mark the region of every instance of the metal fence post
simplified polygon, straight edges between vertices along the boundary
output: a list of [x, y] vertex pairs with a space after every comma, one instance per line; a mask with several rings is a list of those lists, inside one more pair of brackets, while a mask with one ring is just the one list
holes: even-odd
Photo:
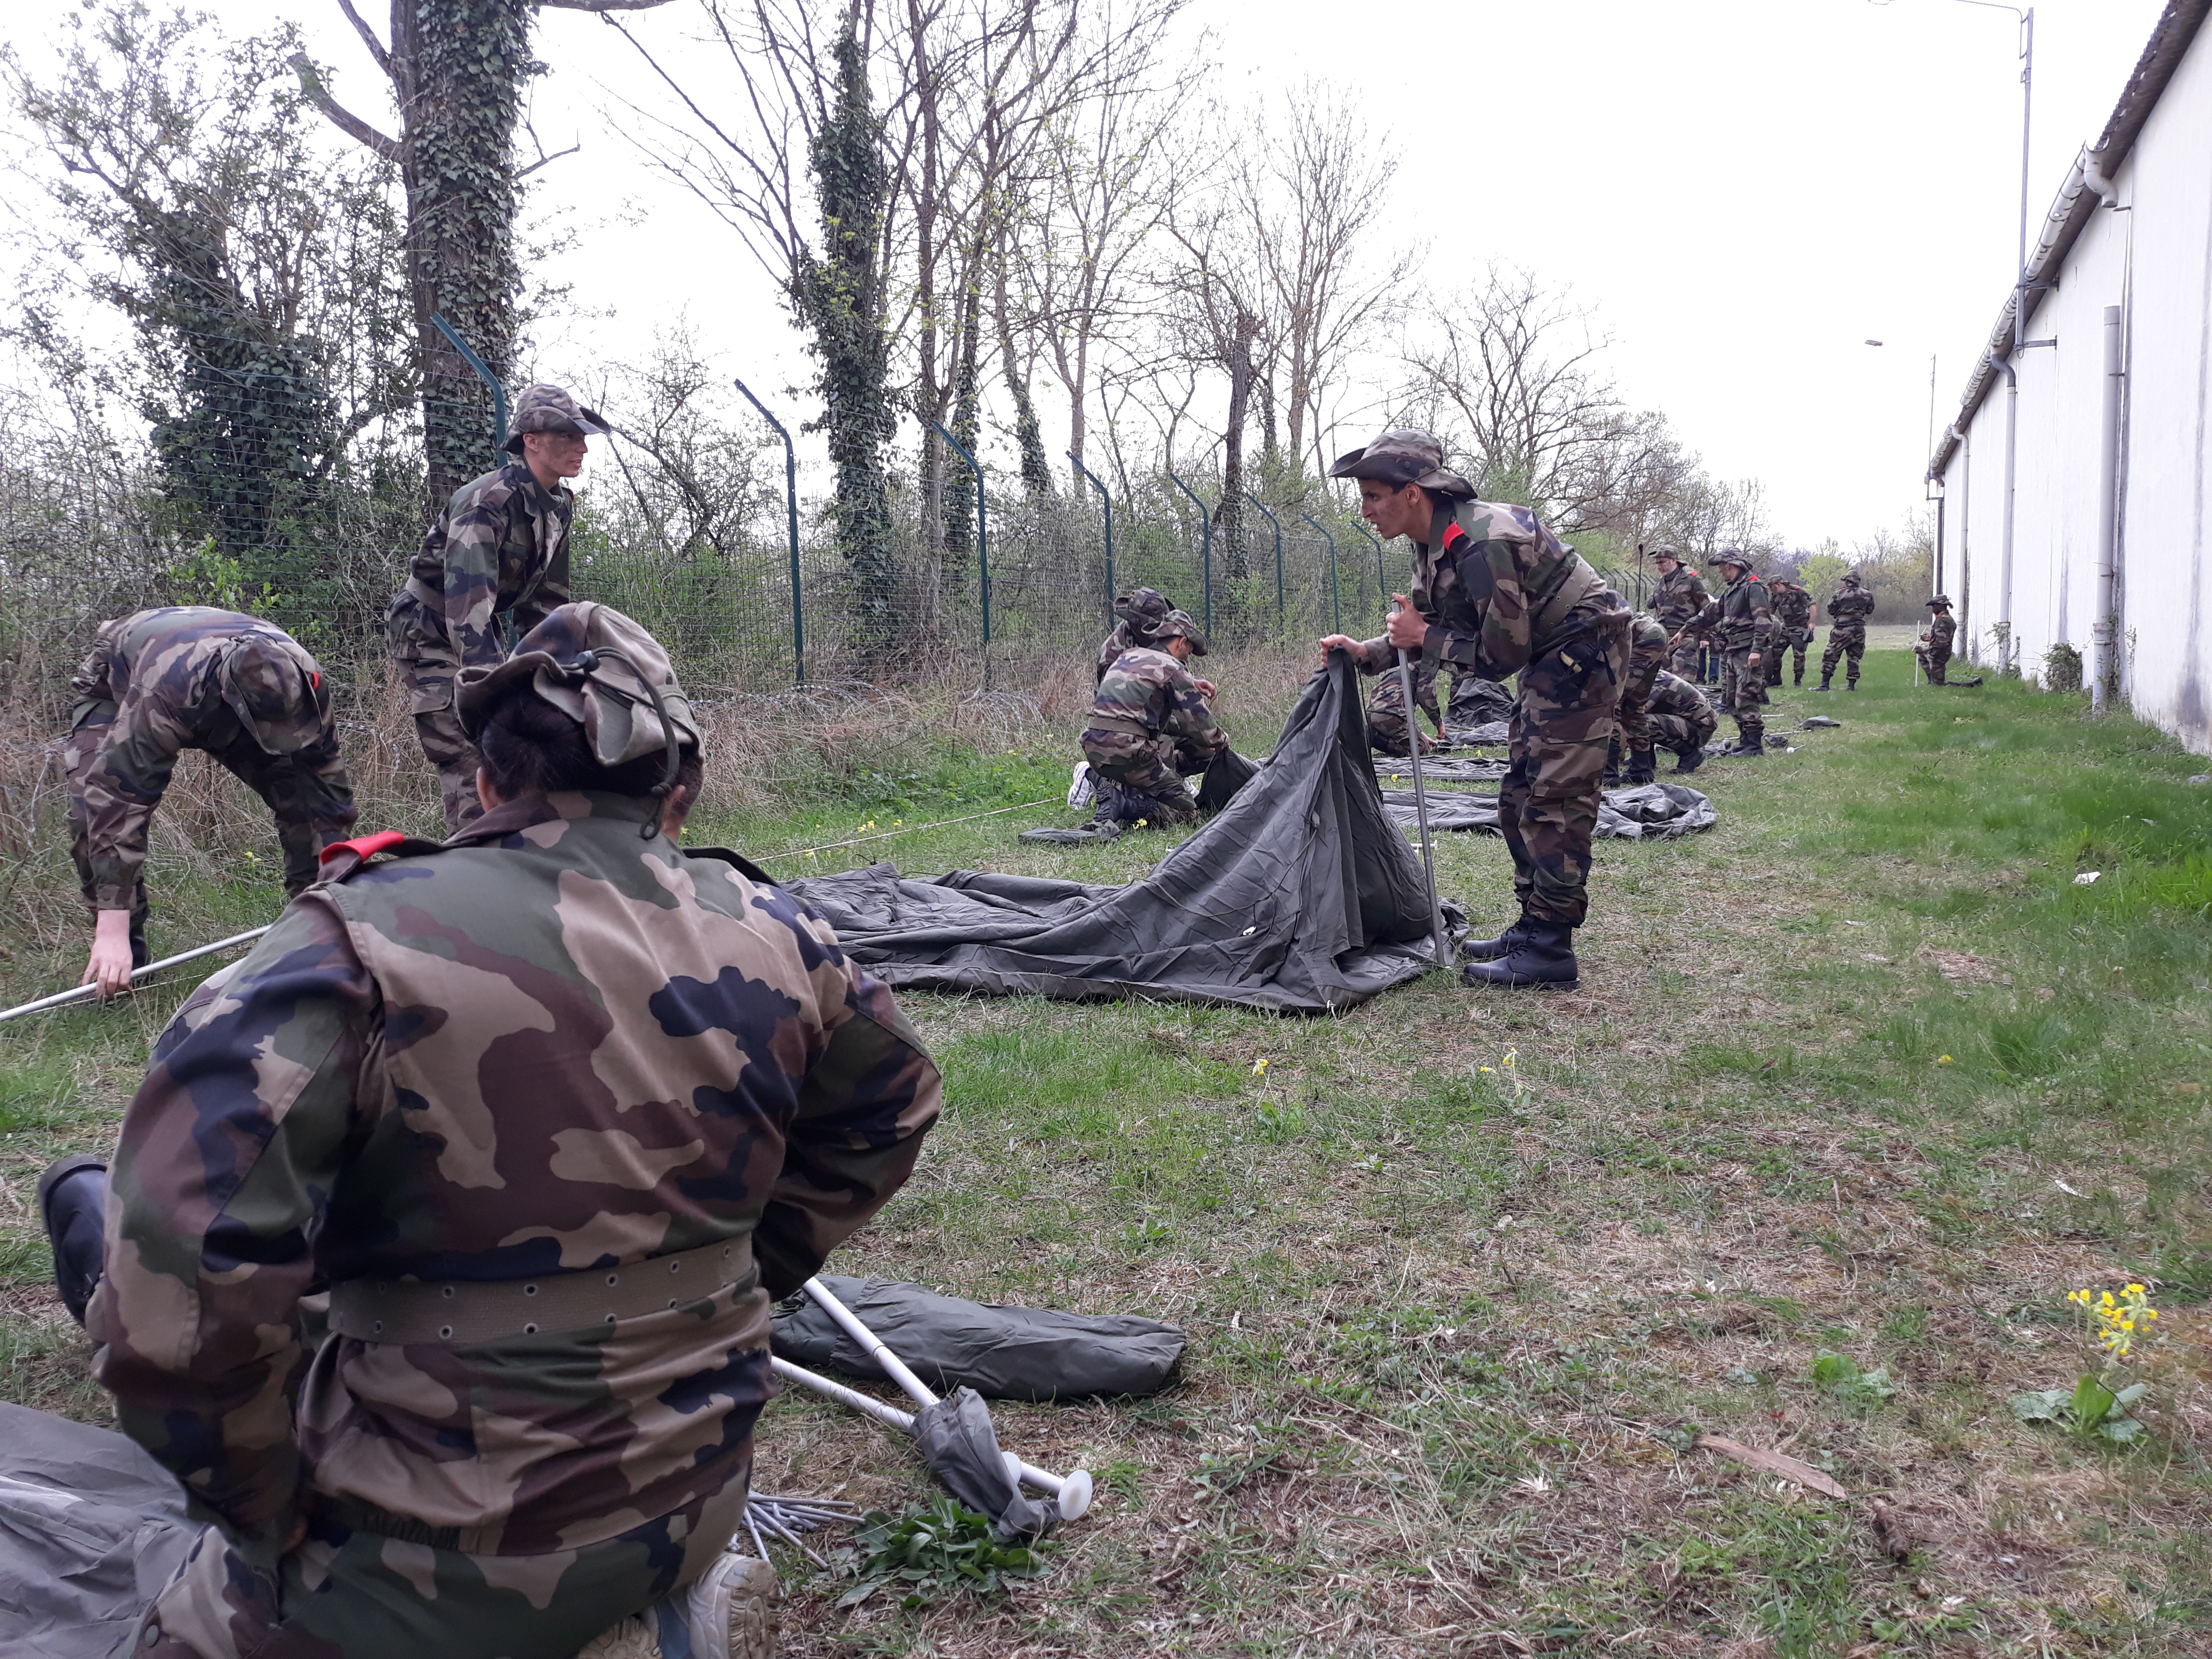
[[1281, 527], [1274, 514], [1251, 492], [1246, 491], [1246, 499], [1267, 519], [1273, 529], [1277, 588], [1279, 628], [1283, 624], [1285, 607], [1283, 555]]
[[787, 452], [787, 498], [791, 589], [793, 618], [794, 684], [800, 686], [805, 684], [803, 608], [799, 524], [796, 502], [795, 449], [788, 431], [738, 378], [733, 383], [781, 439]]
[[492, 444], [495, 467], [507, 464], [503, 447], [507, 435], [508, 411], [507, 392], [503, 385], [442, 314], [432, 313], [431, 321], [492, 392], [494, 402], [494, 424]]
[[969, 465], [975, 475], [977, 500], [977, 535], [982, 623], [982, 643], [987, 649], [991, 641], [991, 606], [984, 472], [974, 456], [942, 422], [933, 422], [935, 428]]
[[1115, 582], [1114, 570], [1113, 538], [1113, 505], [1110, 495], [1103, 483], [1090, 471], [1076, 452], [1069, 450], [1066, 453], [1080, 476], [1092, 485], [1102, 499], [1103, 512], [1107, 618], [1109, 630], [1115, 622]]
[[1379, 593], [1386, 603], [1390, 596], [1384, 565], [1384, 546], [1382, 541], [1365, 528], [1364, 525], [1356, 523], [1354, 528], [1375, 546]]
[[1311, 514], [1301, 513], [1301, 517], [1322, 534], [1328, 547], [1330, 586], [1332, 604], [1332, 632], [1341, 634], [1340, 599], [1339, 591], [1336, 550], [1333, 537]]
[[1199, 497], [1181, 478], [1170, 471], [1166, 475], [1197, 507], [1201, 515], [1202, 544], [1202, 570], [1203, 630], [1210, 639], [1212, 630], [1211, 617], [1211, 515]]

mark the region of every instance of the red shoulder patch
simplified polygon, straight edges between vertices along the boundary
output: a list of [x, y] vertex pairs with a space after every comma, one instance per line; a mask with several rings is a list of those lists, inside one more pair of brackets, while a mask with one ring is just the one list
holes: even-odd
[[1443, 535], [1443, 546], [1448, 550], [1453, 548], [1460, 542], [1468, 539], [1467, 532], [1455, 520], [1449, 525]]
[[331, 843], [322, 849], [319, 856], [319, 864], [327, 865], [338, 856], [349, 854], [362, 862], [404, 842], [408, 838], [403, 832], [387, 830]]

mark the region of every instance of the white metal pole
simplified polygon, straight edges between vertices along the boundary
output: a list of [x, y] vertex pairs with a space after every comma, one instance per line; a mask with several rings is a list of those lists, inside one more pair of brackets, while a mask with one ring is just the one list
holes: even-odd
[[[270, 929], [264, 926], [154, 962], [133, 970], [130, 977], [135, 981], [165, 969], [260, 938]], [[0, 1024], [27, 1015], [90, 1000], [99, 994], [96, 985], [82, 986], [0, 1012]]]
[[2104, 371], [2100, 417], [2099, 520], [2095, 574], [2095, 609], [2093, 619], [2092, 687], [2093, 711], [2104, 714], [2114, 682], [2115, 579], [2118, 514], [2118, 479], [2122, 384], [2124, 373], [2122, 307], [2110, 305], [2103, 312]]

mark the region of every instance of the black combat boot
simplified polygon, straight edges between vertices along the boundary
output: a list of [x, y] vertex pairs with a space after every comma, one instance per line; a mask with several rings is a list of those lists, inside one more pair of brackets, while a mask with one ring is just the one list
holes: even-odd
[[1470, 963], [1492, 961], [1507, 956], [1517, 946], [1526, 933], [1528, 925], [1525, 913], [1494, 938], [1463, 940], [1460, 945], [1458, 953], [1462, 960]]
[[1738, 744], [1724, 753], [1730, 757], [1757, 757], [1764, 754], [1764, 738], [1763, 728], [1740, 728]]
[[1702, 745], [1692, 744], [1677, 751], [1677, 765], [1673, 769], [1672, 775], [1678, 776], [1696, 771], [1707, 757]]
[[1632, 786], [1649, 784], [1656, 782], [1656, 759], [1653, 750], [1632, 753], [1630, 763], [1623, 775], [1626, 781]]
[[42, 1221], [51, 1247], [58, 1291], [72, 1318], [82, 1327], [89, 1300], [102, 1276], [104, 1266], [104, 1219], [107, 1165], [97, 1157], [79, 1156], [61, 1159], [47, 1170], [38, 1184], [37, 1194]]
[[1462, 982], [1470, 987], [1492, 986], [1513, 988], [1547, 986], [1571, 990], [1578, 986], [1578, 968], [1571, 944], [1572, 928], [1564, 924], [1530, 918], [1523, 921], [1522, 936], [1506, 955], [1492, 961], [1468, 963], [1462, 969]]
[[1793, 684], [1799, 687], [1802, 687], [1804, 678], [1804, 666], [1801, 660], [1796, 666]]
[[1817, 691], [1826, 692], [1832, 690], [1830, 680], [1832, 676], [1825, 672], [1818, 686], [1814, 688]]

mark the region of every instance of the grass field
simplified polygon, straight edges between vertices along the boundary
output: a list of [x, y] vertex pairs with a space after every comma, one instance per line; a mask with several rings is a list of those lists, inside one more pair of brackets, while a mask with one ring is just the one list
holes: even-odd
[[[1721, 825], [1686, 843], [1601, 846], [1579, 994], [1470, 994], [1438, 975], [1339, 1018], [1294, 1023], [1237, 1011], [907, 997], [946, 1075], [948, 1109], [914, 1182], [834, 1267], [914, 1279], [961, 1295], [1171, 1318], [1192, 1336], [1182, 1385], [1147, 1401], [998, 1410], [1002, 1438], [1036, 1463], [1092, 1468], [1103, 1497], [1037, 1580], [911, 1608], [881, 1595], [851, 1610], [794, 1561], [787, 1652], [817, 1655], [2191, 1655], [2212, 1651], [2207, 1084], [2212, 1073], [2212, 788], [2186, 781], [2208, 766], [2144, 726], [2012, 685], [1914, 690], [1909, 654], [1883, 650], [1856, 695], [1780, 692], [1775, 729], [1820, 711], [1846, 722], [1759, 761], [1706, 767]], [[98, 1419], [83, 1343], [52, 1302], [29, 1200], [47, 1158], [109, 1139], [147, 1041], [181, 987], [0, 1031], [0, 1393]], [[1057, 793], [1066, 761], [1042, 742], [899, 781], [881, 801], [701, 824], [793, 872], [885, 857], [916, 872], [963, 866], [1126, 878], [1165, 850], [1144, 836], [1073, 853], [1017, 847], [1016, 828], [1067, 815], [1036, 810], [804, 857], [806, 848]], [[2124, 1449], [2017, 1420], [2007, 1401], [2092, 1367], [2065, 1292], [2144, 1282], [2165, 1315], [2136, 1359], [2144, 1437]], [[763, 1422], [761, 1482], [898, 1509], [925, 1494], [906, 1449], [834, 1408], [786, 1395]], [[1500, 842], [1461, 836], [1440, 847], [1440, 884], [1477, 919], [1504, 921], [1509, 877]], [[200, 884], [178, 898], [177, 938], [266, 912], [265, 888]], [[1705, 1431], [1820, 1468], [1850, 1494], [1833, 1500], [1697, 1446]], [[18, 951], [0, 981], [33, 995], [57, 957]]]

